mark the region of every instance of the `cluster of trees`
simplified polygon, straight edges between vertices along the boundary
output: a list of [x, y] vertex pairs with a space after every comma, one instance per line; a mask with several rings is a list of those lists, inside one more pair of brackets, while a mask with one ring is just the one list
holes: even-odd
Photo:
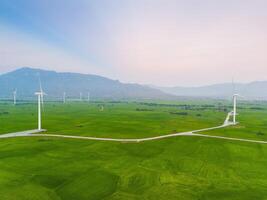
[[155, 111], [153, 109], [149, 109], [141, 108], [136, 108], [136, 111]]
[[152, 103], [140, 102], [137, 104], [146, 105], [144, 106], [159, 107], [169, 107], [176, 108], [182, 110], [193, 110], [198, 111], [209, 110], [211, 109], [223, 112], [227, 112], [228, 110], [232, 108], [233, 107], [227, 106], [225, 106], [221, 104], [216, 105], [212, 104], [202, 104], [196, 105], [198, 104], [193, 105], [187, 104], [170, 104], [156, 103]]

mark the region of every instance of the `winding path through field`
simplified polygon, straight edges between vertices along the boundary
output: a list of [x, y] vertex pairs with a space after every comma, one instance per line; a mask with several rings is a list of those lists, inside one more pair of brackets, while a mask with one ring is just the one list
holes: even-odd
[[44, 130], [32, 130], [20, 132], [6, 134], [0, 135], [0, 139], [6, 138], [21, 137], [49, 137], [68, 138], [74, 139], [91, 140], [103, 141], [124, 142], [142, 142], [147, 141], [158, 140], [166, 138], [181, 136], [193, 136], [211, 138], [221, 139], [234, 141], [238, 141], [254, 143], [267, 144], [267, 141], [255, 140], [236, 138], [220, 136], [210, 135], [199, 134], [199, 132], [207, 131], [212, 130], [223, 128], [230, 126], [231, 126], [235, 125], [231, 123], [224, 123], [223, 125], [215, 127], [208, 128], [197, 130], [186, 132], [177, 133], [159, 136], [144, 138], [130, 139], [124, 138], [126, 139], [120, 138], [117, 139], [113, 138], [104, 138], [94, 137], [65, 135], [51, 134], [46, 134], [40, 133], [46, 131]]

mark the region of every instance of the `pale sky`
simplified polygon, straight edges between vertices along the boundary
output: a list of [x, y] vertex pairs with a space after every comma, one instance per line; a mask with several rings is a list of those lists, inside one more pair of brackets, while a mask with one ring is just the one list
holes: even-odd
[[61, 71], [77, 72], [102, 75], [114, 79], [118, 79], [124, 82], [133, 82], [166, 86], [194, 86], [231, 81], [233, 76], [237, 82], [247, 82], [257, 80], [267, 80], [267, 11], [267, 0], [67, 0], [46, 0], [42, 1], [32, 0], [0, 0], [0, 74], [24, 66]]

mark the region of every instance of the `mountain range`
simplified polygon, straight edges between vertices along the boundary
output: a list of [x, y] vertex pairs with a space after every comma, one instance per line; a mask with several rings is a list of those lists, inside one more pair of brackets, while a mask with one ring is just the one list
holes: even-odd
[[181, 98], [218, 98], [222, 99], [229, 98], [235, 93], [245, 96], [246, 99], [254, 99], [267, 100], [267, 81], [257, 81], [249, 83], [238, 83], [234, 84], [230, 83], [226, 83], [195, 87], [171, 87], [149, 86], [138, 84], [123, 83], [117, 80], [114, 80], [97, 75], [73, 73], [61, 73], [53, 71], [49, 71], [40, 69], [35, 69], [27, 67], [23, 67], [14, 71], [0, 75], [0, 98], [11, 98], [13, 90], [17, 89], [18, 97], [33, 97], [34, 93], [40, 89], [39, 83], [41, 83], [43, 90], [48, 94], [48, 98], [62, 98], [64, 92], [66, 92], [67, 97], [74, 99], [79, 99], [81, 92], [86, 99], [89, 92], [91, 99], [166, 99], [171, 100]]
[[167, 94], [159, 90], [138, 84], [132, 84], [122, 83], [119, 81], [95, 75], [74, 73], [59, 73], [57, 72], [25, 67], [8, 73], [0, 75], [0, 97], [4, 98], [8, 98], [12, 97], [12, 93], [16, 88], [18, 97], [32, 97], [36, 91], [39, 91], [41, 82], [43, 90], [48, 94], [47, 98], [62, 98], [64, 92], [66, 92], [66, 96], [73, 99], [79, 99], [81, 92], [86, 99], [89, 91], [91, 99], [164, 99], [173, 98], [173, 95]]
[[234, 93], [237, 93], [243, 96], [244, 96], [245, 99], [250, 100], [267, 100], [267, 81], [254, 81], [256, 82], [244, 83], [226, 83], [209, 85], [205, 86], [195, 87], [163, 87], [153, 86], [151, 87], [156, 88], [166, 93], [178, 96], [195, 97], [217, 98], [221, 98], [223, 99], [231, 97]]

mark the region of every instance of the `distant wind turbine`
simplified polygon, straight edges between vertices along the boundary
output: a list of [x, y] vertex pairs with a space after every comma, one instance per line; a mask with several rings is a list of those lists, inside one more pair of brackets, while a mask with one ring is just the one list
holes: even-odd
[[13, 102], [15, 106], [17, 102], [16, 98], [17, 96], [17, 90], [16, 88], [13, 92]]
[[65, 105], [66, 101], [66, 92], [64, 92], [63, 95], [63, 102]]
[[234, 94], [233, 97], [233, 123], [236, 124], [237, 122], [236, 123], [237, 109], [237, 99], [238, 97], [242, 97], [242, 96], [238, 94]]
[[88, 92], [88, 99], [87, 99], [89, 103], [90, 101], [90, 92]]
[[[236, 90], [234, 82], [234, 80], [232, 77], [232, 92], [233, 96], [232, 94], [233, 110], [230, 112], [229, 112], [224, 123], [224, 125], [232, 124], [235, 125], [237, 124], [237, 120], [236, 119], [238, 114], [237, 113], [237, 98], [239, 97], [243, 97], [237, 93], [236, 93], [235, 89]], [[232, 121], [228, 121], [230, 120], [230, 117], [232, 117]]]

